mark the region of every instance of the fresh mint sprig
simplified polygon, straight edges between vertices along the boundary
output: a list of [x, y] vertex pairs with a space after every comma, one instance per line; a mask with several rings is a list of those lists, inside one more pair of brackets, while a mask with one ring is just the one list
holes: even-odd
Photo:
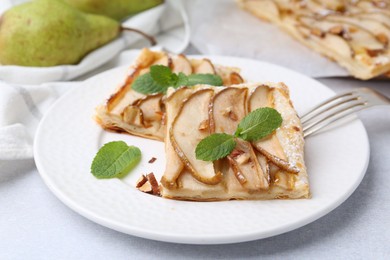
[[272, 108], [267, 107], [254, 110], [242, 119], [239, 124], [234, 135], [230, 135], [225, 133], [216, 133], [210, 135], [199, 142], [195, 150], [196, 157], [198, 160], [209, 161], [214, 161], [225, 157], [232, 152], [236, 145], [235, 138], [240, 138], [246, 141], [257, 141], [267, 136], [280, 127], [282, 120], [281, 114]]
[[234, 135], [243, 139], [247, 141], [255, 141], [263, 138], [267, 136], [280, 126], [282, 122], [282, 118], [280, 114], [274, 109], [269, 107], [260, 108], [255, 110], [249, 114], [241, 120]]
[[188, 76], [181, 72], [177, 74], [173, 73], [169, 67], [161, 65], [154, 65], [150, 67], [150, 72], [144, 74], [136, 78], [132, 85], [132, 89], [138, 92], [143, 94], [166, 93], [167, 89], [171, 87], [177, 88], [183, 86], [193, 86], [199, 84], [206, 84], [216, 86], [220, 86], [224, 84], [220, 76], [212, 74], [192, 74]]
[[212, 161], [220, 159], [225, 157], [230, 154], [236, 145], [234, 140], [234, 136], [224, 133], [214, 133], [203, 139], [199, 142], [197, 146], [195, 151], [197, 159], [200, 159], [206, 161]]
[[93, 160], [91, 167], [91, 172], [96, 178], [101, 179], [105, 179], [118, 177], [122, 177], [125, 175], [138, 164], [141, 158], [141, 153], [140, 149], [134, 146], [128, 146], [125, 142], [121, 141], [114, 141], [105, 144], [98, 152]]

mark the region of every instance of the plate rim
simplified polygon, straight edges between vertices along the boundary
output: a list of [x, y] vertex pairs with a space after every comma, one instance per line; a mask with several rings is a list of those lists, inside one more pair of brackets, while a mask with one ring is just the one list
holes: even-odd
[[[56, 105], [79, 88], [84, 88], [88, 81], [93, 81], [95, 77], [111, 71], [128, 68], [129, 64], [110, 69], [95, 75], [87, 80], [80, 82], [80, 86], [77, 86], [67, 92], [52, 104], [39, 123], [34, 139], [34, 160], [38, 171], [45, 184], [54, 195], [67, 206], [77, 213], [90, 220], [101, 225], [126, 234], [148, 239], [166, 242], [186, 244], [226, 244], [244, 242], [265, 238], [282, 234], [304, 226], [326, 215], [339, 206], [350, 197], [360, 184], [364, 177], [369, 164], [370, 152], [370, 148], [368, 136], [366, 129], [360, 119], [356, 119], [360, 125], [364, 133], [364, 141], [366, 149], [366, 160], [358, 179], [350, 189], [346, 192], [344, 197], [340, 197], [328, 207], [311, 215], [292, 224], [285, 224], [279, 226], [271, 232], [265, 233], [260, 231], [245, 233], [233, 237], [220, 235], [206, 236], [197, 235], [189, 237], [185, 235], [175, 234], [174, 233], [152, 232], [146, 229], [142, 229], [132, 226], [126, 226], [125, 228], [115, 220], [109, 220], [96, 214], [76, 203], [56, 186], [54, 181], [50, 179], [50, 176], [44, 169], [43, 163], [37, 154], [39, 154], [38, 149], [39, 133], [52, 109]], [[325, 85], [318, 81], [301, 73], [292, 70], [272, 63], [245, 58], [231, 56], [209, 55], [186, 55], [187, 57], [192, 58], [227, 59], [237, 59], [260, 63], [264, 65], [270, 65], [290, 72], [299, 76], [315, 82], [334, 94], [335, 92]]]

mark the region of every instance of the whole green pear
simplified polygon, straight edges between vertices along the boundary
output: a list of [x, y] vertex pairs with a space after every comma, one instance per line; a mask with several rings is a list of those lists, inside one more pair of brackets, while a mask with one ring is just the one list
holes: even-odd
[[165, 0], [64, 0], [69, 4], [77, 8], [82, 11], [89, 13], [104, 15], [112, 18], [117, 20], [121, 20], [126, 17], [142, 11], [153, 7], [162, 3]]
[[93, 50], [103, 45], [117, 37], [121, 30], [120, 25], [117, 21], [107, 17], [98, 15], [86, 14], [60, 0], [35, 0], [14, 7], [6, 11], [2, 16], [0, 20], [0, 64], [7, 65], [34, 66], [45, 67], [66, 64], [76, 64], [87, 54]]

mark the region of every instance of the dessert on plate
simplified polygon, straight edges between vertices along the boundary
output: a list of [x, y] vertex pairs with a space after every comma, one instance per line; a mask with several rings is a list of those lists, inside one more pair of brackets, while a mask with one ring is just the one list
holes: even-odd
[[[166, 102], [167, 116], [167, 127], [165, 139], [166, 158], [167, 162], [165, 171], [161, 181], [162, 186], [161, 193], [163, 197], [199, 201], [208, 201], [238, 199], [286, 199], [309, 198], [308, 178], [304, 162], [304, 142], [301, 124], [290, 100], [288, 88], [282, 83], [265, 83], [263, 84], [243, 84], [226, 87], [216, 87], [201, 85], [191, 88], [169, 89]], [[237, 139], [236, 147], [227, 157], [216, 161], [207, 161], [197, 160], [195, 156], [195, 149], [200, 140], [213, 133], [222, 133], [233, 134], [240, 120], [250, 112], [263, 107], [272, 107], [280, 113], [283, 119], [282, 125], [273, 133], [264, 139], [254, 142], [250, 142]]]
[[390, 1], [384, 0], [367, 1], [363, 0], [356, 1], [352, 0], [328, 0], [324, 1], [310, 0], [237, 0], [239, 6], [260, 18], [275, 24], [287, 32], [304, 45], [337, 62], [346, 69], [355, 77], [361, 79], [369, 79], [381, 75], [390, 75], [390, 50], [389, 46], [390, 36]]
[[164, 52], [151, 51], [145, 48], [141, 52], [135, 62], [131, 67], [125, 81], [107, 100], [104, 104], [96, 108], [95, 120], [105, 129], [162, 141], [165, 135], [165, 97], [162, 93], [145, 95], [132, 89], [132, 84], [138, 76], [147, 73], [152, 65], [163, 65], [168, 67], [175, 73], [181, 72], [187, 75], [192, 74], [215, 74], [220, 76], [225, 86], [242, 83], [243, 80], [239, 73], [240, 69], [213, 64], [209, 59], [189, 59], [184, 55], [174, 55]]
[[[301, 123], [290, 99], [288, 87], [282, 83], [245, 83], [239, 73], [239, 69], [213, 64], [209, 59], [189, 59], [183, 55], [173, 55], [163, 52], [154, 52], [144, 48], [132, 67], [125, 83], [107, 99], [106, 103], [96, 108], [96, 120], [103, 128], [165, 142], [166, 166], [159, 185], [153, 173], [141, 176], [137, 183], [136, 187], [142, 191], [167, 198], [196, 201], [210, 201], [240, 199], [294, 199], [310, 197], [308, 179], [304, 159], [304, 141]], [[226, 157], [213, 161], [198, 160], [194, 151], [201, 140], [215, 133], [234, 134], [241, 120], [251, 112], [265, 107], [272, 108], [280, 114], [281, 125], [264, 138], [256, 141], [247, 141], [243, 139], [235, 138], [235, 145]], [[166, 93], [155, 93], [143, 94], [136, 91], [137, 78], [154, 69], [157, 63], [166, 66], [176, 73], [193, 74], [217, 74], [222, 80], [224, 86], [215, 86], [200, 84], [192, 86], [169, 87]]]

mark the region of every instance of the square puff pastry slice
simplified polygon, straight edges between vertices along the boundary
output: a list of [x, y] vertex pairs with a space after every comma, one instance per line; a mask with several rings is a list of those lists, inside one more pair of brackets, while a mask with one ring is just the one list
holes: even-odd
[[[304, 142], [301, 124], [290, 100], [288, 88], [282, 83], [265, 83], [263, 84], [242, 84], [229, 87], [215, 87], [204, 85], [199, 85], [193, 88], [169, 89], [166, 102], [167, 128], [165, 143], [167, 162], [165, 171], [161, 181], [161, 193], [163, 197], [183, 200], [204, 201], [210, 201], [240, 199], [264, 200], [269, 199], [293, 199], [310, 198], [308, 178], [304, 161]], [[282, 115], [283, 121], [281, 126], [272, 134], [264, 139], [251, 143], [238, 139], [236, 147], [230, 155], [220, 160], [212, 162], [201, 161], [195, 158], [195, 148], [200, 141], [211, 133], [223, 133], [233, 134], [239, 122], [246, 114], [260, 107], [273, 107]]]
[[224, 85], [238, 84], [243, 82], [238, 69], [214, 64], [209, 59], [189, 59], [184, 55], [175, 55], [163, 52], [152, 51], [148, 49], [143, 49], [133, 65], [131, 66], [127, 77], [125, 81], [107, 100], [104, 104], [96, 108], [95, 120], [105, 129], [162, 141], [165, 135], [165, 96], [162, 94], [155, 94], [145, 95], [137, 92], [132, 89], [132, 84], [135, 79], [142, 74], [147, 73], [152, 65], [162, 65], [170, 67], [173, 72], [177, 73], [181, 72], [187, 75], [192, 74], [217, 74], [222, 78]]
[[316, 0], [238, 0], [239, 6], [258, 17], [274, 23], [286, 31], [303, 44], [337, 62], [344, 67], [355, 77], [361, 79], [369, 79], [383, 74], [390, 73], [390, 50], [389, 46], [390, 36], [390, 0], [369, 1], [335, 0], [320, 1]]

